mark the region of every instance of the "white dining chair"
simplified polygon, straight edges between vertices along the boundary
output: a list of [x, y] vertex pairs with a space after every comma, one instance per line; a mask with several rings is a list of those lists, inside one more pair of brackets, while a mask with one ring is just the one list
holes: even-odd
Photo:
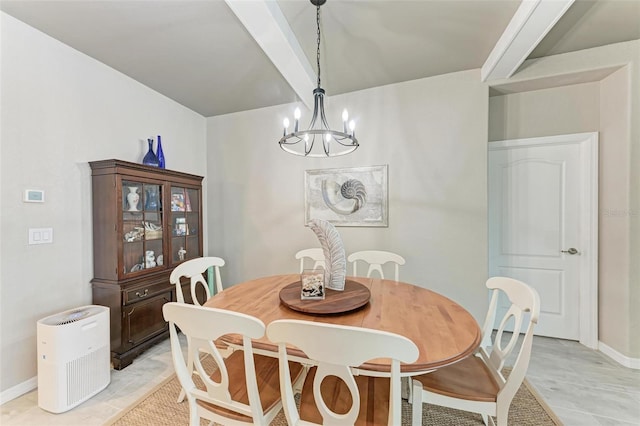
[[[201, 418], [224, 425], [268, 425], [282, 408], [279, 373], [279, 362], [278, 358], [256, 354], [253, 350], [252, 339], [258, 339], [264, 336], [265, 326], [261, 321], [251, 316], [236, 312], [175, 302], [169, 302], [162, 307], [165, 320], [169, 322], [170, 340], [173, 363], [180, 383], [185, 391], [189, 406], [191, 426], [200, 425]], [[216, 365], [206, 367], [200, 357], [194, 358], [194, 365], [204, 385], [200, 388], [194, 383], [192, 374], [184, 358], [182, 344], [178, 336], [177, 327], [185, 334], [189, 352], [196, 353], [207, 352]], [[243, 350], [233, 352], [229, 357], [224, 358], [212, 342], [226, 334], [242, 334]], [[303, 367], [297, 363], [290, 363], [287, 367], [292, 382], [302, 381], [303, 376]]]
[[[485, 425], [492, 424], [500, 426], [506, 426], [510, 405], [525, 376], [530, 360], [533, 337], [533, 330], [538, 320], [540, 308], [539, 296], [535, 289], [520, 281], [504, 277], [492, 277], [485, 283], [492, 293], [488, 314], [483, 329], [483, 335], [487, 336], [492, 334], [497, 303], [500, 292], [504, 292], [512, 304], [501, 321], [490, 348], [480, 348], [475, 356], [470, 356], [454, 364], [438, 369], [434, 372], [413, 377], [412, 425], [421, 425], [423, 402], [481, 414]], [[522, 324], [526, 320], [526, 330], [515, 363], [507, 377], [504, 373], [505, 359], [513, 352], [519, 337]], [[508, 323], [514, 331], [503, 346], [503, 334]], [[525, 320], [525, 313], [530, 315]]]
[[[283, 408], [288, 424], [292, 426], [317, 424], [334, 425], [401, 425], [401, 391], [400, 362], [409, 363], [416, 361], [419, 354], [417, 346], [407, 338], [396, 334], [370, 329], [299, 320], [277, 320], [267, 326], [267, 338], [278, 345], [280, 365], [280, 377]], [[287, 344], [293, 345], [305, 354], [313, 366], [307, 374], [302, 387], [298, 410], [294, 396], [294, 385], [291, 380], [290, 365]], [[390, 374], [385, 377], [374, 377], [355, 372], [357, 367], [368, 361], [377, 358], [387, 358], [391, 359]]]
[[197, 305], [201, 305], [195, 294], [199, 285], [204, 288], [207, 301], [212, 295], [204, 275], [212, 266], [214, 268], [215, 276], [216, 294], [223, 291], [222, 278], [221, 280], [220, 268], [225, 265], [225, 261], [221, 258], [217, 257], [202, 257], [186, 261], [178, 265], [172, 272], [169, 279], [171, 283], [176, 286], [176, 297], [178, 302], [184, 303], [185, 301], [181, 285], [181, 278], [185, 277], [190, 279], [190, 291], [192, 302]]
[[[169, 279], [171, 283], [175, 285], [176, 298], [179, 303], [185, 303], [185, 299], [181, 283], [181, 278], [185, 277], [190, 279], [190, 294], [192, 303], [198, 306], [202, 305], [197, 296], [198, 287], [203, 288], [205, 296], [205, 303], [211, 296], [211, 292], [203, 274], [213, 267], [215, 272], [216, 291], [219, 293], [223, 291], [220, 268], [225, 265], [225, 261], [218, 257], [202, 257], [192, 259], [179, 264], [172, 272]], [[192, 351], [192, 347], [188, 347], [187, 361], [189, 371], [194, 372], [193, 367], [193, 359], [196, 357]], [[227, 356], [231, 353], [232, 349], [227, 345], [222, 342], [215, 342], [218, 349]], [[185, 391], [183, 388], [178, 397], [177, 402], [179, 403], [183, 401], [185, 397]]]
[[312, 269], [316, 269], [321, 268], [326, 269], [324, 253], [321, 248], [311, 248], [309, 249], [304, 249], [299, 251], [295, 254], [295, 258], [300, 260], [300, 273], [302, 273], [305, 268], [305, 259], [310, 259], [310, 261], [314, 262]]
[[347, 259], [353, 266], [353, 276], [357, 276], [357, 262], [360, 261], [366, 262], [369, 266], [366, 276], [371, 277], [374, 271], [377, 271], [382, 279], [385, 278], [382, 266], [386, 263], [390, 262], [394, 263], [395, 269], [395, 281], [399, 281], [399, 266], [405, 264], [405, 259], [398, 254], [386, 251], [367, 250], [365, 251], [360, 251], [350, 254]]

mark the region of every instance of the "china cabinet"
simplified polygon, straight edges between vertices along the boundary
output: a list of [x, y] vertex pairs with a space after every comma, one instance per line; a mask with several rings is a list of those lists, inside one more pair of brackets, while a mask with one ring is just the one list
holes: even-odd
[[[169, 283], [169, 275], [178, 264], [186, 260], [203, 256], [202, 223], [202, 177], [180, 172], [118, 160], [90, 161], [92, 173], [94, 277], [92, 281], [93, 303], [110, 307], [111, 352], [114, 368], [119, 369], [126, 367], [144, 350], [168, 336], [168, 326], [162, 316], [162, 307], [165, 303], [176, 300], [175, 287]], [[189, 290], [183, 291], [186, 302], [191, 302]]]

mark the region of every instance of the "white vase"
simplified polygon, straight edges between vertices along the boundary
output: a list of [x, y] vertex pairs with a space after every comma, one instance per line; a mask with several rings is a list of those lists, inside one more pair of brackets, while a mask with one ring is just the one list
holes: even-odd
[[131, 191], [127, 195], [127, 199], [129, 207], [128, 211], [139, 211], [137, 207], [138, 206], [139, 198], [140, 198], [138, 192], [137, 194], [138, 187], [133, 186], [135, 187], [128, 187], [129, 191]]

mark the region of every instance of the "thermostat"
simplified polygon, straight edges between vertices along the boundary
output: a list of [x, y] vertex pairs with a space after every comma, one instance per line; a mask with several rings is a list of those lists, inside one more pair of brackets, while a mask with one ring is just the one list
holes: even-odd
[[31, 202], [44, 203], [45, 199], [45, 194], [44, 190], [26, 189], [24, 195], [24, 202]]

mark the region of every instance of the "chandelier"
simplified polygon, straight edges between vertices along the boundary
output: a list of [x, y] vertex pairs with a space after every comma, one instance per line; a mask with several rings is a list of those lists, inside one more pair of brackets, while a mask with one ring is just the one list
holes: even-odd
[[[321, 88], [320, 69], [320, 43], [321, 39], [320, 24], [320, 6], [324, 4], [327, 0], [310, 0], [316, 7], [317, 41], [317, 88], [313, 90], [314, 106], [312, 117], [307, 130], [299, 131], [299, 121], [301, 117], [301, 112], [299, 108], [295, 108], [293, 132], [289, 133], [290, 120], [285, 118], [283, 124], [284, 128], [283, 136], [279, 141], [280, 147], [285, 151], [296, 155], [310, 157], [331, 157], [343, 155], [353, 152], [359, 145], [355, 135], [355, 121], [350, 120], [346, 109], [342, 112], [343, 131], [331, 130], [326, 118], [324, 108], [324, 101], [325, 91]], [[318, 148], [313, 152], [315, 141], [322, 142], [322, 151]]]

